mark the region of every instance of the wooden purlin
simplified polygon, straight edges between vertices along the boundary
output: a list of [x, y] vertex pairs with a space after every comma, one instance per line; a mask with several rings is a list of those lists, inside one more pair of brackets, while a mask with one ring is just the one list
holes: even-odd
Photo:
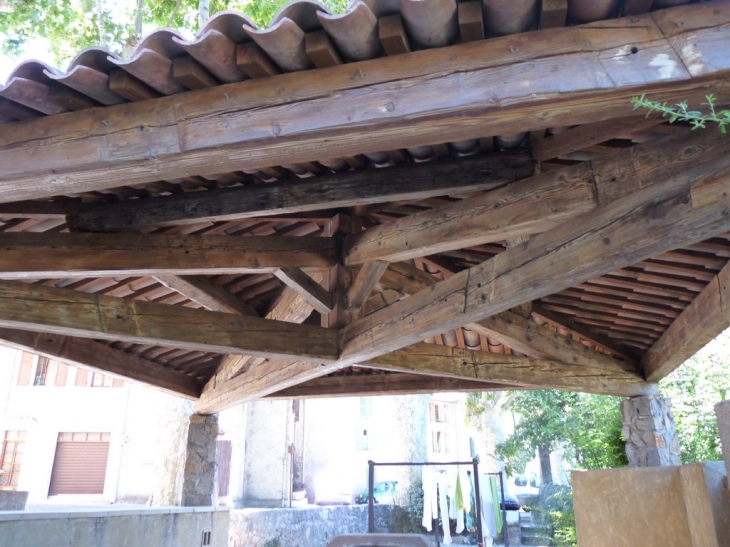
[[[3, 202], [96, 190], [120, 184], [138, 184], [197, 173], [201, 175], [309, 161], [321, 156], [336, 157], [476, 138], [486, 135], [533, 130], [594, 122], [631, 114], [630, 97], [646, 92], [655, 100], [670, 100], [679, 97], [691, 100], [711, 88], [721, 100], [727, 93], [730, 59], [716, 52], [728, 50], [727, 34], [717, 31], [729, 19], [730, 9], [722, 2], [709, 9], [704, 4], [566, 29], [553, 29], [367, 61], [358, 65], [363, 78], [353, 78], [352, 66], [343, 65], [321, 70], [317, 78], [304, 79], [296, 73], [226, 85], [152, 100], [83, 111], [0, 126], [0, 176]], [[636, 47], [635, 57], [619, 54], [627, 48]], [[689, 40], [693, 43], [691, 54], [680, 46]], [[408, 80], [408, 85], [392, 87], [393, 80]], [[671, 61], [652, 64], [657, 57]], [[351, 112], [363, 113], [353, 121]]]

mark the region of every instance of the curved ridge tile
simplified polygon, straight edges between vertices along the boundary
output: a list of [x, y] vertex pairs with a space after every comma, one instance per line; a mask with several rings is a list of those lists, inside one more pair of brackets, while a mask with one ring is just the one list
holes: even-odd
[[117, 67], [108, 58], [118, 58], [115, 54], [104, 48], [92, 47], [82, 51], [72, 60], [66, 74], [53, 74], [46, 71], [48, 77], [104, 105], [108, 106], [122, 103], [126, 100], [109, 89], [109, 73]]
[[455, 42], [458, 36], [457, 7], [455, 0], [400, 0], [400, 10], [407, 30], [412, 43], [419, 49], [438, 47], [449, 45]]
[[588, 23], [609, 18], [616, 14], [620, 0], [569, 0], [567, 16], [570, 21], [576, 23]]
[[538, 0], [482, 0], [482, 7], [486, 31], [493, 36], [501, 36], [514, 34], [530, 30], [536, 26], [540, 4]]
[[362, 0], [355, 0], [347, 13], [340, 15], [332, 15], [321, 12], [317, 13], [323, 27], [345, 58], [350, 61], [360, 61], [378, 57], [383, 50], [378, 35], [378, 19]]
[[362, 0], [378, 18], [386, 16], [400, 13], [400, 5], [399, 0]]
[[197, 35], [200, 39], [210, 31], [216, 31], [235, 43], [240, 43], [251, 40], [243, 28], [244, 24], [255, 28], [256, 26], [248, 16], [238, 11], [230, 10], [226, 10], [217, 13], [211, 17]]
[[184, 39], [179, 33], [168, 29], [161, 29], [153, 32], [144, 38], [135, 49], [132, 57], [128, 60], [109, 59], [116, 65], [164, 95], [169, 95], [183, 92], [188, 89], [175, 81], [172, 72], [172, 58], [185, 54], [184, 50], [179, 43], [174, 41], [173, 38]]
[[0, 97], [4, 98], [44, 114], [51, 115], [66, 112], [69, 110], [54, 103], [51, 98], [50, 80], [48, 73], [59, 74], [58, 70], [46, 64], [36, 60], [29, 60], [18, 65], [11, 73], [5, 86], [0, 88]]
[[[223, 83], [231, 83], [240, 81], [246, 78], [246, 74], [236, 65], [237, 43], [229, 38], [223, 33], [213, 29], [209, 29], [194, 42], [184, 42], [177, 38], [174, 38], [186, 52], [208, 70]], [[240, 30], [243, 34], [243, 26]]]
[[290, 72], [305, 70], [311, 68], [313, 65], [305, 50], [305, 33], [298, 25], [288, 18], [283, 18], [275, 24], [264, 30], [258, 30], [248, 26], [243, 27], [249, 35], [269, 56], [283, 71]]
[[292, 21], [302, 29], [305, 33], [315, 31], [321, 29], [321, 24], [316, 13], [320, 11], [329, 14], [330, 10], [323, 4], [314, 0], [293, 0], [280, 9], [271, 21], [269, 27], [271, 28], [284, 19], [288, 19]]

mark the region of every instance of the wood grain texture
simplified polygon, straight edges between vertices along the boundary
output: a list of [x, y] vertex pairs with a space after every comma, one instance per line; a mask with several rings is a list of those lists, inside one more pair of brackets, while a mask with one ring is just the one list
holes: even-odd
[[265, 400], [285, 400], [301, 398], [318, 398], [389, 395], [401, 395], [425, 393], [450, 392], [498, 391], [503, 390], [520, 390], [525, 388], [520, 386], [424, 375], [399, 373], [395, 374], [358, 374], [350, 376], [329, 376], [317, 378], [267, 395]]
[[421, 343], [379, 356], [361, 363], [361, 366], [377, 368], [385, 370], [491, 382], [513, 384], [543, 389], [556, 389], [625, 396], [631, 396], [658, 393], [657, 387], [646, 382], [640, 374], [627, 372], [616, 362], [607, 366], [593, 365], [578, 366], [561, 362], [503, 355], [486, 352]]
[[[666, 251], [697, 242], [727, 230], [730, 225], [727, 196], [706, 205], [687, 180], [692, 174], [679, 174], [603, 206], [531, 239], [520, 247], [514, 247], [475, 267], [461, 272], [415, 295], [368, 316], [345, 329], [342, 363], [354, 363], [407, 346], [427, 338], [512, 308], [522, 303], [540, 298]], [[727, 169], [727, 159], [721, 159], [703, 165], [695, 180], [700, 180]], [[730, 190], [730, 176], [719, 177], [714, 189]]]
[[328, 313], [333, 310], [335, 305], [333, 295], [325, 289], [317, 282], [301, 270], [297, 268], [283, 268], [275, 271], [275, 276], [290, 288], [301, 296], [315, 309], [324, 314]]
[[190, 399], [197, 399], [202, 391], [202, 384], [194, 378], [182, 373], [162, 366], [146, 359], [117, 350], [98, 342], [88, 339], [41, 332], [42, 333], [5, 328], [0, 328], [0, 339], [4, 345], [30, 352], [73, 366], [90, 369], [157, 388], [163, 391]]
[[318, 327], [148, 302], [83, 293], [66, 289], [6, 281], [0, 284], [0, 326], [72, 336], [147, 344], [223, 354], [235, 353], [278, 358], [297, 356], [319, 362], [332, 362], [338, 358], [338, 332]]
[[156, 275], [155, 279], [169, 288], [212, 311], [217, 311], [227, 313], [236, 313], [254, 317], [258, 317], [256, 311], [226, 289], [205, 276], [190, 276]]
[[3, 259], [0, 263], [0, 278], [6, 279], [93, 276], [178, 274], [209, 274], [259, 272], [273, 271], [280, 267], [299, 267], [323, 269], [335, 264], [335, 245], [331, 239], [314, 237], [270, 237], [188, 236], [145, 234], [18, 233], [2, 233], [0, 237], [0, 246], [3, 250]]
[[77, 231], [94, 232], [124, 231], [152, 225], [164, 226], [189, 222], [214, 221], [298, 213], [333, 208], [350, 207], [404, 199], [419, 199], [456, 192], [466, 192], [492, 189], [529, 175], [534, 167], [529, 156], [518, 153], [507, 153], [457, 161], [453, 160], [373, 170], [361, 170], [301, 180], [255, 185], [123, 202], [92, 206], [70, 218], [70, 225]]
[[[566, 125], [590, 123], [631, 114], [630, 97], [646, 91], [654, 100], [691, 99], [711, 87], [721, 101], [727, 95], [727, 72], [715, 54], [728, 48], [728, 35], [697, 30], [713, 37], [693, 50], [693, 63], [705, 66], [700, 77], [691, 76], [675, 49], [650, 15], [645, 15], [569, 29], [553, 29], [361, 62], [357, 74], [347, 65], [256, 80], [251, 80], [154, 100], [95, 109], [22, 122], [23, 131], [0, 126], [0, 176], [3, 201], [95, 190], [121, 184], [137, 184], [196, 173], [204, 175], [331, 157], [338, 157]], [[654, 44], [645, 55], [620, 59], [620, 49], [648, 42]], [[664, 78], [658, 66], [649, 71], [652, 51], [672, 66], [672, 79]], [[728, 9], [720, 2], [710, 24], [720, 29], [725, 22]], [[684, 6], [675, 13], [688, 16], [694, 7], [707, 16], [705, 7]], [[687, 24], [672, 39], [694, 30]], [[404, 81], [393, 87], [392, 80]]]
[[365, 304], [375, 286], [380, 280], [382, 276], [388, 267], [388, 263], [380, 261], [371, 261], [364, 264], [358, 272], [352, 284], [348, 290], [346, 297], [348, 309], [351, 313], [357, 313]]
[[727, 328], [730, 324], [730, 265], [726, 265], [719, 273], [683, 311], [673, 322], [642, 358], [642, 363], [647, 379], [657, 382], [669, 374]]

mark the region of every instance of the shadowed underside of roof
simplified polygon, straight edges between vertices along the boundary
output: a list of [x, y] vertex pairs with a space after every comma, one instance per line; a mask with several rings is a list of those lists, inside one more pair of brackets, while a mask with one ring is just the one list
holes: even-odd
[[661, 10], [677, 2], [369, 0], [354, 2], [344, 15], [332, 15], [315, 2], [293, 2], [281, 10], [267, 29], [258, 29], [239, 12], [215, 15], [192, 42], [167, 29], [152, 32], [123, 60], [95, 47], [78, 54], [65, 74], [36, 62], [22, 63], [0, 91], [0, 251], [0, 340], [62, 360], [98, 368], [197, 399], [202, 413], [254, 398], [548, 387], [627, 395], [652, 392], [652, 385], [728, 324], [723, 303], [730, 245], [724, 205], [729, 163], [727, 138], [631, 112], [630, 96], [645, 93], [662, 101], [699, 100], [709, 91], [728, 101], [730, 2], [713, 2]]

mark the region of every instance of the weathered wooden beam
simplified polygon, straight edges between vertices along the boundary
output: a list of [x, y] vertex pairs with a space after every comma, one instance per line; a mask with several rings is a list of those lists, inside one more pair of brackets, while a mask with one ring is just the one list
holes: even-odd
[[35, 278], [99, 277], [123, 274], [127, 275], [257, 273], [275, 270], [280, 267], [301, 267], [322, 269], [331, 267], [336, 261], [334, 242], [326, 238], [313, 237], [201, 236], [187, 236], [147, 234], [11, 233], [1, 233], [0, 238], [3, 258], [0, 262], [0, 278], [10, 279]]
[[[540, 298], [672, 249], [697, 242], [730, 229], [728, 192], [730, 194], [729, 157], [722, 157], [697, 166], [695, 171], [669, 176], [663, 181], [605, 205], [542, 234], [534, 235], [524, 246], [514, 247], [475, 267], [461, 272], [421, 293], [393, 304], [345, 328], [341, 364], [353, 364], [399, 349], [440, 333], [502, 312], [522, 303]], [[689, 162], [698, 149], [689, 145], [685, 151]], [[727, 139], [714, 137], [720, 142]]]
[[533, 169], [531, 158], [522, 153], [488, 155], [460, 160], [446, 160], [408, 166], [359, 170], [307, 179], [246, 186], [115, 203], [91, 206], [69, 219], [71, 226], [78, 231], [104, 232], [129, 230], [152, 225], [168, 225], [188, 222], [215, 221], [306, 212], [331, 208], [348, 207], [405, 199], [418, 199], [451, 193], [489, 190], [530, 175]]
[[190, 399], [197, 399], [202, 391], [202, 383], [188, 375], [165, 367], [140, 357], [117, 350], [96, 341], [88, 339], [41, 332], [42, 333], [5, 328], [0, 328], [0, 340], [5, 345], [31, 352], [71, 365], [94, 370], [157, 388], [172, 394]]
[[313, 307], [321, 313], [325, 314], [330, 312], [334, 307], [334, 297], [317, 282], [300, 269], [296, 268], [282, 268], [275, 271], [274, 275], [286, 285], [301, 296]]
[[352, 313], [357, 313], [364, 305], [376, 284], [378, 283], [388, 266], [388, 262], [378, 261], [371, 261], [365, 263], [359, 271], [352, 284], [347, 292], [347, 300], [348, 310]]
[[643, 357], [642, 362], [647, 379], [656, 383], [666, 376], [688, 359], [724, 330], [730, 326], [730, 265], [726, 265], [674, 321]]
[[155, 279], [162, 284], [210, 310], [226, 313], [236, 313], [254, 317], [258, 317], [256, 311], [229, 291], [208, 278], [203, 276], [155, 275]]
[[[552, 331], [510, 310], [470, 323], [467, 328], [478, 332], [530, 357], [540, 359], [560, 361], [574, 365], [578, 365], [606, 367], [615, 366], [616, 360], [612, 357], [599, 352], [572, 339]], [[383, 285], [408, 295], [413, 295], [439, 282], [437, 277], [402, 263], [391, 264], [381, 281]], [[618, 354], [625, 361], [620, 365], [630, 372], [640, 371], [636, 358], [629, 355]]]
[[518, 238], [546, 231], [568, 220], [679, 171], [691, 171], [697, 167], [686, 160], [685, 149], [691, 145], [699, 147], [711, 157], [730, 152], [730, 140], [722, 139], [720, 143], [707, 144], [717, 138], [713, 135], [695, 134], [687, 138], [676, 138], [666, 142], [651, 142], [616, 152], [600, 159], [550, 171], [525, 180], [518, 181], [481, 195], [403, 217], [349, 236], [346, 241], [345, 264], [356, 264], [371, 260], [400, 261], [466, 247]]
[[517, 357], [438, 345], [421, 343], [376, 357], [360, 364], [364, 366], [397, 372], [403, 372], [499, 383], [514, 384], [540, 389], [556, 389], [613, 395], [630, 396], [658, 393], [656, 386], [647, 383], [639, 373], [626, 371], [616, 362], [609, 366], [578, 366], [557, 361], [539, 360], [526, 357]]
[[0, 326], [87, 338], [114, 340], [225, 354], [235, 353], [277, 358], [298, 357], [322, 363], [334, 362], [338, 356], [338, 332], [319, 327], [297, 324], [135, 300], [110, 297], [39, 285], [5, 281], [0, 284]]
[[321, 398], [410, 394], [446, 392], [465, 392], [511, 390], [520, 390], [525, 388], [517, 385], [501, 384], [479, 381], [401, 373], [389, 374], [358, 374], [347, 376], [329, 376], [317, 378], [271, 394], [266, 396], [266, 400], [284, 400], [302, 398]]
[[730, 48], [730, 37], [720, 30], [730, 19], [727, 2], [683, 6], [642, 16], [612, 20], [566, 29], [552, 29], [359, 62], [356, 72], [347, 64], [320, 70], [314, 79], [295, 73], [241, 82], [156, 99], [58, 115], [0, 126], [0, 201], [10, 201], [96, 190], [126, 184], [137, 184], [196, 174], [206, 175], [314, 160], [320, 157], [338, 157], [567, 125], [590, 123], [631, 114], [630, 97], [646, 91], [654, 100], [689, 100], [713, 90], [721, 100], [727, 95], [730, 58], [722, 53]]

